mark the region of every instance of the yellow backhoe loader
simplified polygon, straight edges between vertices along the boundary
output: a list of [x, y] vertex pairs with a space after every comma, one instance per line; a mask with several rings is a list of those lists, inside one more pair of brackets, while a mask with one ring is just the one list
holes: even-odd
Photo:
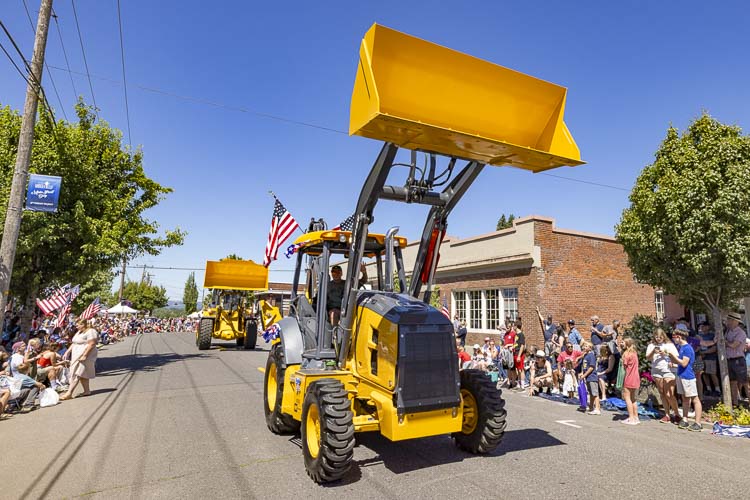
[[196, 344], [199, 350], [210, 349], [212, 338], [230, 341], [235, 340], [238, 347], [243, 347], [249, 350], [256, 347], [258, 329], [256, 315], [251, 306], [249, 292], [266, 290], [268, 286], [268, 269], [249, 260], [224, 259], [220, 261], [207, 261], [203, 288], [211, 289], [210, 299], [203, 307], [196, 332]]
[[[490, 453], [500, 444], [507, 421], [501, 393], [485, 373], [475, 370], [460, 370], [451, 321], [428, 303], [449, 214], [486, 165], [512, 165], [537, 172], [561, 166], [582, 165], [578, 149], [563, 120], [566, 89], [375, 24], [366, 34], [361, 44], [350, 114], [350, 134], [386, 141], [361, 189], [354, 213], [352, 231], [312, 230], [299, 237], [290, 314], [276, 323], [267, 336], [274, 339], [265, 370], [265, 412], [268, 428], [275, 433], [300, 432], [306, 473], [318, 483], [340, 480], [351, 466], [355, 432], [377, 432], [394, 441], [451, 433], [456, 445], [472, 453]], [[402, 252], [406, 242], [395, 226], [382, 235], [368, 232], [377, 202], [382, 199], [430, 206], [408, 285]], [[333, 258], [346, 259], [346, 278], [341, 293], [340, 283], [328, 281], [329, 268]], [[372, 289], [360, 289], [359, 272], [364, 258], [374, 259], [376, 275], [371, 278]], [[340, 314], [331, 314], [332, 290], [341, 296]], [[392, 184], [398, 167], [406, 178], [401, 186]], [[409, 150], [406, 160], [396, 159], [399, 149]], [[302, 279], [306, 281], [306, 293], [297, 293]]]

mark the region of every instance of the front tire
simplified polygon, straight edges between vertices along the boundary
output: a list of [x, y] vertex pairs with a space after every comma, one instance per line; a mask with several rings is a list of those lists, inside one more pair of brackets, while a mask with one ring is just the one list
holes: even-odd
[[506, 412], [501, 392], [486, 374], [482, 371], [465, 369], [460, 372], [460, 389], [462, 398], [463, 422], [462, 430], [451, 435], [459, 448], [474, 454], [484, 454], [493, 452], [501, 442], [506, 425]]
[[355, 445], [353, 415], [351, 408], [351, 401], [342, 383], [333, 379], [323, 379], [310, 385], [304, 400], [302, 414], [302, 429], [301, 436], [306, 472], [316, 483], [327, 483], [341, 479], [350, 469]]
[[266, 365], [264, 385], [264, 410], [267, 426], [275, 434], [293, 434], [299, 431], [300, 425], [294, 418], [289, 415], [283, 413], [281, 408], [285, 376], [285, 369], [282, 364], [281, 355], [281, 350], [279, 346], [274, 346], [269, 354]]
[[214, 320], [211, 318], [202, 318], [199, 324], [199, 328], [197, 336], [197, 345], [199, 350], [206, 350], [210, 349], [212, 336], [213, 332], [213, 328]]
[[247, 350], [251, 350], [255, 349], [257, 342], [258, 330], [256, 320], [250, 319], [245, 321], [245, 327], [244, 348]]

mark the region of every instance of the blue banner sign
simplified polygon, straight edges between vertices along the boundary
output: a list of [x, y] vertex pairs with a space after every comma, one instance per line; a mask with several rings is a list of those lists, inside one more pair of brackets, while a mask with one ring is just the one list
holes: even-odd
[[61, 177], [36, 174], [30, 174], [29, 179], [26, 203], [26, 209], [31, 211], [52, 212], [57, 212], [59, 195], [61, 184]]

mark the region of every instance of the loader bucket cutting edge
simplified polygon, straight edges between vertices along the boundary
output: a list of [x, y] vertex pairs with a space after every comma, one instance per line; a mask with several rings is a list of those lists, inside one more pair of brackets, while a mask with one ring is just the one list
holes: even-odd
[[203, 288], [238, 290], [266, 290], [268, 287], [268, 268], [261, 265], [257, 264], [250, 260], [236, 260], [229, 259], [220, 261], [207, 261]]
[[537, 172], [562, 166], [576, 166], [582, 164], [578, 147], [563, 120], [567, 89], [533, 77], [376, 24], [368, 30], [362, 41], [350, 111], [350, 134], [391, 142], [404, 148], [438, 153], [495, 165], [510, 165]]

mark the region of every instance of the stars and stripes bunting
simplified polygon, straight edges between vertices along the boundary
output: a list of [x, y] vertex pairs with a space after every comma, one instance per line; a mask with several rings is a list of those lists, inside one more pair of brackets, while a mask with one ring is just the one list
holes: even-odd
[[273, 260], [276, 260], [279, 248], [292, 234], [299, 226], [294, 218], [278, 199], [274, 197], [275, 201], [274, 209], [265, 252], [263, 266], [268, 267]]
[[286, 258], [290, 258], [297, 252], [301, 245], [302, 244], [292, 244], [286, 249], [285, 254]]
[[67, 284], [63, 286], [49, 291], [48, 297], [45, 299], [37, 299], [36, 302], [37, 305], [44, 315], [50, 315], [66, 303], [68, 291], [70, 290], [71, 284]]
[[101, 308], [100, 301], [100, 297], [97, 297], [83, 312], [80, 317], [84, 320], [90, 319], [96, 316], [99, 312]]
[[343, 221], [338, 225], [331, 230], [347, 231], [351, 232], [353, 230], [354, 222], [354, 214], [352, 214]]

